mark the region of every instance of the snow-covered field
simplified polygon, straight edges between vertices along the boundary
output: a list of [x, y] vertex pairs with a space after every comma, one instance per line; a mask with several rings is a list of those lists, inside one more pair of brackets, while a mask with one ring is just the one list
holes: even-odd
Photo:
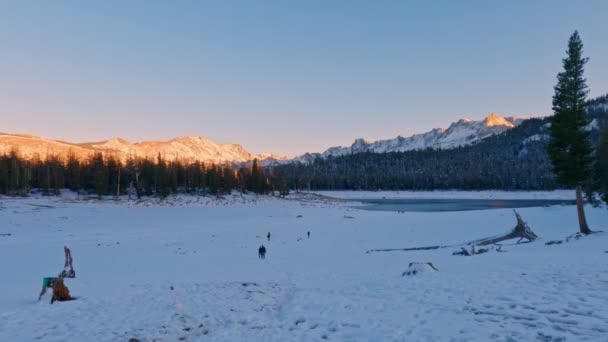
[[[453, 244], [506, 232], [516, 224], [511, 210], [493, 210], [439, 213], [406, 213], [363, 211], [349, 208], [347, 203], [308, 196], [287, 199], [232, 196], [223, 199], [184, 197], [139, 202], [83, 200], [64, 198], [0, 198], [0, 261], [3, 277], [0, 293], [0, 341], [126, 341], [132, 337], [142, 341], [209, 340], [234, 341], [366, 340], [383, 341], [608, 341], [608, 232], [557, 245], [545, 246], [546, 241], [565, 238], [578, 230], [574, 206], [522, 209], [518, 211], [540, 237], [535, 243], [503, 246], [504, 253], [494, 252], [468, 257], [451, 255], [457, 248], [410, 252], [365, 253], [368, 249]], [[55, 276], [63, 268], [63, 244], [71, 247], [77, 278], [65, 281], [76, 301], [49, 304], [48, 297], [37, 301], [43, 276]], [[586, 207], [591, 229], [608, 231], [608, 209]], [[402, 277], [410, 262], [431, 262], [438, 270]], [[256, 250], [262, 243], [268, 248], [267, 258], [259, 261]], [[271, 231], [271, 241], [264, 236]]]

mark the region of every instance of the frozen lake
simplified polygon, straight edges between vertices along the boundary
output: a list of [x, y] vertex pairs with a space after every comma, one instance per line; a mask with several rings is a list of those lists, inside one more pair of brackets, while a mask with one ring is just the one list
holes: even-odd
[[411, 212], [440, 212], [463, 211], [497, 209], [522, 208], [541, 207], [560, 205], [574, 205], [575, 201], [567, 200], [543, 199], [433, 199], [425, 198], [421, 199], [403, 198], [368, 198], [359, 200], [367, 205], [354, 206], [354, 208], [367, 210], [382, 211]]

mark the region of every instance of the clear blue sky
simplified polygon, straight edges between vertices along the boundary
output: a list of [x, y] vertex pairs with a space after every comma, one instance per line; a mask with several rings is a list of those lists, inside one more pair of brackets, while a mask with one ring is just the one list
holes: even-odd
[[269, 151], [293, 156], [307, 151], [320, 151], [332, 145], [345, 145], [360, 137], [372, 140], [411, 134], [445, 126], [461, 117], [481, 118], [490, 112], [525, 116], [550, 114], [552, 90], [570, 34], [578, 28], [585, 45], [585, 54], [591, 58], [586, 71], [592, 97], [608, 92], [608, 1], [248, 1], [4, 1], [0, 3], [0, 131], [32, 134], [78, 142], [121, 136], [131, 141], [167, 139], [185, 135], [202, 135], [221, 143], [239, 143], [252, 152]]

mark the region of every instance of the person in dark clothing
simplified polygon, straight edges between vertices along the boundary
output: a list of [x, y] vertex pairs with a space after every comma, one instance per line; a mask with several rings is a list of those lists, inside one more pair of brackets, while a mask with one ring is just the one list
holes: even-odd
[[271, 234], [272, 233], [268, 232], [267, 237], [268, 241], [270, 241]]
[[266, 249], [263, 245], [261, 245], [258, 250], [259, 258], [261, 259], [265, 259]]
[[310, 231], [307, 232], [308, 240], [310, 237]]

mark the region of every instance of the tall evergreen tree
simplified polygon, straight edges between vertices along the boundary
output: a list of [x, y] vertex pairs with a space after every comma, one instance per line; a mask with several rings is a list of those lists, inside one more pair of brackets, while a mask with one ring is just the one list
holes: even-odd
[[20, 178], [21, 174], [20, 167], [21, 162], [18, 158], [18, 152], [13, 149], [10, 153], [10, 168], [9, 175], [10, 173], [9, 193], [17, 193], [21, 186]]
[[264, 168], [261, 166], [256, 158], [252, 163], [251, 176], [251, 190], [256, 193], [260, 194], [264, 194], [266, 192], [265, 185], [265, 179]]
[[549, 157], [552, 163], [557, 182], [563, 185], [576, 188], [576, 200], [580, 232], [584, 234], [592, 233], [586, 221], [582, 193], [582, 186], [590, 179], [592, 170], [592, 149], [589, 139], [589, 133], [585, 128], [589, 123], [585, 110], [585, 102], [588, 90], [584, 76], [584, 66], [588, 59], [582, 57], [583, 49], [583, 44], [576, 30], [569, 39], [567, 56], [563, 61], [564, 70], [557, 75], [557, 84], [554, 88], [553, 105], [554, 115], [551, 120], [550, 140], [548, 147]]
[[108, 193], [108, 171], [107, 166], [104, 160], [102, 153], [94, 153], [90, 158], [88, 162], [89, 172], [89, 185], [99, 197]]
[[80, 161], [77, 159], [75, 154], [71, 150], [67, 157], [66, 170], [66, 184], [68, 189], [75, 191], [79, 190], [82, 186], [81, 181], [81, 168]]
[[170, 193], [169, 175], [166, 163], [159, 152], [157, 157], [156, 174], [156, 193], [162, 198], [160, 199], [165, 199]]

